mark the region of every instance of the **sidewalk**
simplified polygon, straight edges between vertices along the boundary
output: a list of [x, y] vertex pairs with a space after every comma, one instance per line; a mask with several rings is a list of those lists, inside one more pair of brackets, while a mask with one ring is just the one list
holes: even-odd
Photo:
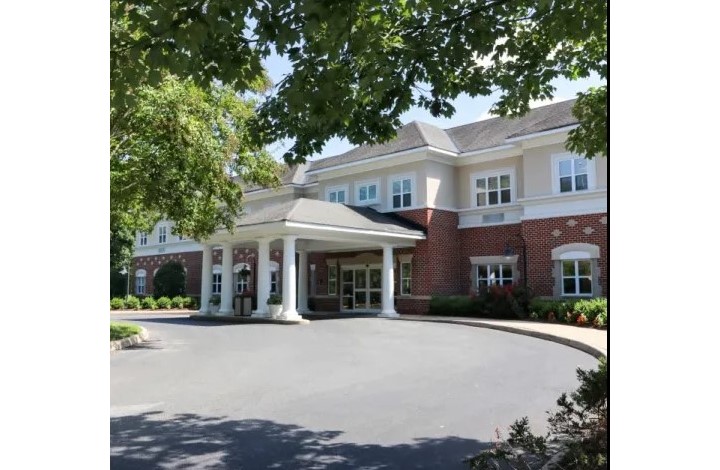
[[607, 356], [608, 330], [573, 326], [560, 324], [515, 320], [478, 319], [474, 318], [436, 316], [400, 315], [399, 320], [414, 321], [425, 321], [458, 324], [499, 330], [518, 334], [522, 334], [560, 343], [583, 351], [596, 357]]

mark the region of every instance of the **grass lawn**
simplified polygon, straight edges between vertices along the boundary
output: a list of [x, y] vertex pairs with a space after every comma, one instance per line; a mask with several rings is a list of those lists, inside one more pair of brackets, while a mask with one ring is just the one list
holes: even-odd
[[110, 322], [110, 340], [113, 341], [118, 340], [137, 334], [141, 333], [141, 328], [135, 325], [124, 323], [114, 322]]

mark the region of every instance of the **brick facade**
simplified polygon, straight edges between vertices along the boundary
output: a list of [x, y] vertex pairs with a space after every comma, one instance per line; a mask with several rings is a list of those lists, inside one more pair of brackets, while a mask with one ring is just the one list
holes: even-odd
[[[470, 256], [502, 256], [508, 246], [518, 255], [515, 278], [516, 283], [523, 283], [523, 242], [528, 256], [527, 284], [537, 296], [552, 296], [556, 281], [553, 277], [553, 263], [551, 252], [554, 248], [571, 243], [589, 243], [599, 247], [598, 271], [592, 274], [600, 280], [601, 292], [593, 294], [607, 295], [607, 279], [608, 243], [607, 215], [603, 213], [522, 221], [518, 223], [485, 227], [458, 229], [458, 216], [456, 212], [434, 209], [417, 209], [397, 213], [403, 217], [421, 225], [427, 230], [427, 240], [417, 241], [415, 248], [402, 248], [395, 250], [395, 277], [396, 311], [407, 314], [427, 314], [431, 295], [466, 295], [474, 288]], [[313, 252], [308, 255], [308, 265], [315, 265], [314, 286], [312, 273], [308, 271], [310, 305], [318, 311], [339, 311], [342, 285], [342, 272], [338, 270], [337, 296], [328, 296], [328, 270], [327, 259], [349, 259], [368, 252], [382, 259], [382, 250], [374, 250], [336, 253]], [[184, 253], [167, 255], [142, 256], [135, 259], [135, 269], [143, 268], [147, 271], [146, 294], [153, 294], [153, 272], [165, 263], [177, 260], [187, 268], [187, 294], [200, 295], [202, 251]], [[252, 273], [249, 280], [249, 292], [255, 291], [257, 271], [257, 253], [255, 249], [236, 248], [233, 254], [233, 264], [248, 263]], [[397, 255], [412, 254], [411, 296], [400, 296], [400, 275]], [[271, 250], [271, 260], [277, 262], [282, 272], [282, 250]], [[222, 265], [222, 250], [213, 250], [213, 264]], [[282, 289], [281, 275], [278, 275], [278, 290]]]

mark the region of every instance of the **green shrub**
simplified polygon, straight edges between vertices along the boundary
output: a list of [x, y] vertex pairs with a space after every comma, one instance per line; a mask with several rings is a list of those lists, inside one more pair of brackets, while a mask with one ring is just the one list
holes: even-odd
[[124, 323], [110, 322], [110, 340], [113, 341], [122, 339], [140, 333], [141, 331], [140, 327], [130, 324]]
[[116, 298], [112, 298], [110, 302], [110, 306], [111, 310], [117, 310], [124, 309], [125, 307], [125, 303], [124, 299], [119, 297], [114, 297]]
[[598, 297], [598, 298], [578, 300], [575, 304], [574, 307], [577, 312], [582, 314], [592, 323], [598, 315], [603, 314], [607, 317], [607, 299], [603, 297]]
[[529, 318], [532, 320], [538, 320], [539, 318], [539, 314], [535, 311], [531, 311], [529, 315]]
[[186, 297], [182, 296], [176, 296], [172, 298], [171, 302], [172, 308], [180, 309], [184, 308], [185, 304], [185, 301]]
[[217, 294], [215, 294], [211, 296], [210, 300], [210, 304], [213, 305], [220, 305], [221, 301], [221, 296]]
[[126, 308], [129, 309], [136, 310], [140, 308], [140, 299], [134, 296], [130, 295], [131, 296], [128, 296], [125, 302]]
[[185, 296], [183, 301], [184, 307], [191, 310], [199, 308], [198, 307], [198, 305], [194, 297]]
[[172, 307], [172, 302], [170, 298], [166, 296], [164, 296], [157, 299], [157, 304], [158, 308], [164, 309], [168, 309]]
[[276, 294], [271, 294], [268, 299], [267, 301], [267, 305], [281, 305], [282, 303], [282, 298], [280, 295]]
[[157, 303], [153, 297], [148, 296], [143, 299], [142, 300], [141, 305], [143, 309], [147, 309], [154, 310], [158, 308], [158, 307]]
[[183, 266], [179, 262], [171, 261], [159, 268], [153, 279], [154, 293], [156, 297], [170, 297], [181, 296], [185, 294], [186, 274]]

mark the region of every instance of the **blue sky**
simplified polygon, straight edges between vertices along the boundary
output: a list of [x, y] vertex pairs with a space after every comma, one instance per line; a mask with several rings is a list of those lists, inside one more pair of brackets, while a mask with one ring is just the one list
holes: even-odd
[[[456, 111], [452, 118], [435, 118], [427, 110], [415, 107], [403, 114], [401, 119], [404, 124], [415, 120], [432, 124], [441, 128], [447, 128], [470, 123], [490, 117], [488, 111], [499, 95], [497, 93], [489, 96], [472, 98], [466, 95], [462, 95], [457, 99], [453, 101]], [[572, 81], [561, 79], [556, 80], [552, 83], [556, 88], [555, 96], [553, 101], [561, 101], [574, 98], [578, 92], [583, 91], [592, 86], [599, 86], [604, 82], [597, 76], [593, 76], [587, 79]], [[278, 83], [291, 69], [290, 63], [284, 58], [273, 55], [264, 63], [274, 84]], [[332, 138], [325, 146], [322, 152], [312, 156], [309, 161], [340, 154], [354, 147], [344, 139]], [[269, 149], [274, 156], [279, 159], [282, 155], [292, 144], [290, 141], [272, 145]], [[539, 103], [531, 103], [532, 107], [540, 106], [549, 102]]]

